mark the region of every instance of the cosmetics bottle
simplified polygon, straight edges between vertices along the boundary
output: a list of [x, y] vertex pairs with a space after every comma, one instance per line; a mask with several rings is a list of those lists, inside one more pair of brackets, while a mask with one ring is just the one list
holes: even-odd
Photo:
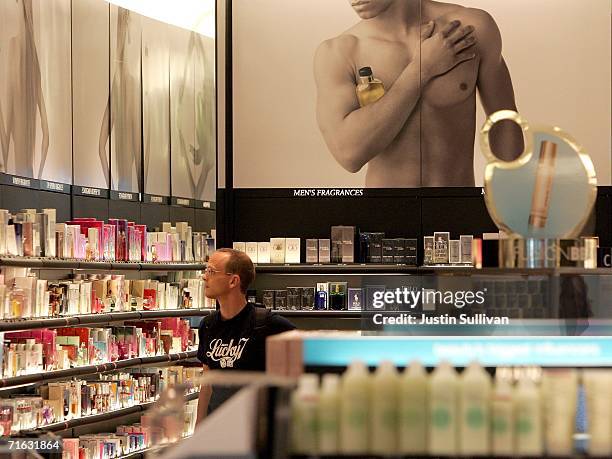
[[544, 450], [543, 445], [541, 405], [541, 401], [539, 392], [533, 381], [524, 375], [519, 380], [515, 395], [515, 454], [519, 456], [534, 456], [538, 457], [542, 455]]
[[371, 435], [370, 452], [379, 455], [390, 455], [397, 454], [398, 450], [398, 415], [399, 399], [398, 395], [399, 383], [399, 376], [395, 367], [391, 361], [381, 361], [378, 366], [371, 380], [370, 415], [370, 433]]
[[545, 447], [547, 454], [560, 457], [572, 455], [574, 443], [573, 438], [575, 427], [576, 407], [578, 387], [578, 376], [575, 369], [547, 369], [543, 373], [541, 394], [543, 398], [543, 411], [545, 431]]
[[317, 283], [317, 288], [315, 300], [315, 310], [328, 310], [328, 301], [329, 283], [323, 282], [325, 283]]
[[460, 391], [459, 416], [459, 452], [463, 455], [488, 455], [490, 451], [489, 439], [491, 378], [487, 372], [476, 362], [472, 362], [461, 375], [459, 387]]
[[335, 282], [333, 283], [329, 283], [329, 310], [347, 310], [347, 282]]
[[9, 436], [11, 432], [13, 420], [14, 412], [14, 406], [9, 403], [9, 401], [3, 401], [0, 405], [0, 436]]
[[430, 265], [434, 264], [434, 236], [424, 236], [424, 258], [423, 265]]
[[549, 141], [543, 141], [541, 144], [538, 162], [536, 172], [535, 183], [532, 195], [532, 201], [529, 219], [529, 227], [531, 231], [545, 228], [547, 221], [554, 174], [557, 151], [557, 144]]
[[429, 409], [428, 418], [429, 424], [428, 451], [430, 455], [456, 455], [458, 450], [457, 425], [458, 385], [458, 378], [454, 368], [446, 361], [441, 361], [433, 372], [430, 378], [429, 397]]
[[427, 425], [428, 389], [428, 378], [425, 369], [419, 361], [413, 361], [406, 368], [400, 380], [399, 389], [399, 453], [404, 454], [417, 455], [421, 456], [426, 454], [427, 448]]
[[494, 389], [492, 393], [491, 410], [491, 450], [493, 456], [505, 456], [510, 457], [514, 455], [514, 433], [513, 390], [508, 380], [496, 374]]
[[367, 368], [362, 361], [353, 361], [342, 376], [340, 403], [340, 454], [366, 455], [369, 451], [369, 435], [370, 397], [370, 376]]
[[590, 437], [588, 444], [588, 456], [612, 458], [612, 395], [609, 388], [612, 387], [612, 372], [608, 369], [599, 369], [597, 370], [583, 370], [583, 382], [586, 398], [586, 408], [588, 415], [588, 433]]
[[319, 396], [319, 400], [317, 416], [318, 434], [318, 454], [329, 455], [337, 454], [339, 449], [340, 398], [339, 387], [340, 379], [338, 375], [334, 374], [324, 374], [322, 380], [322, 386]]
[[375, 102], [384, 95], [385, 91], [383, 83], [378, 79], [373, 77], [372, 69], [369, 67], [363, 67], [359, 69], [359, 82], [356, 88], [357, 97], [361, 107], [364, 107]]
[[318, 376], [313, 374], [302, 374], [299, 379], [297, 389], [292, 395], [291, 401], [292, 409], [292, 446], [293, 452], [297, 454], [312, 455], [317, 454], [317, 412], [319, 400], [318, 381]]

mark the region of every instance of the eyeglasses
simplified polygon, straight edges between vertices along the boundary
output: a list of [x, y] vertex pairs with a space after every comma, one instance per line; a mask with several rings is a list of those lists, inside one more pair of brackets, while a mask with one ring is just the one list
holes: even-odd
[[217, 273], [222, 273], [226, 275], [233, 275], [233, 273], [228, 273], [217, 270], [209, 266], [203, 271], [203, 275], [207, 277], [210, 277]]

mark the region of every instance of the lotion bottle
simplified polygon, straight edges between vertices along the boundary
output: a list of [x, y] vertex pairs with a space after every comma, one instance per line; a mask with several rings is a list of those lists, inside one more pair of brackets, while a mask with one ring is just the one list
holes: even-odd
[[454, 368], [446, 361], [442, 361], [434, 371], [430, 379], [429, 392], [429, 409], [428, 418], [429, 422], [428, 451], [430, 455], [456, 455], [458, 448], [457, 428], [458, 394], [458, 378]]
[[612, 371], [608, 369], [600, 369], [596, 370], [583, 370], [583, 381], [586, 398], [586, 405], [588, 420], [588, 431], [590, 438], [588, 445], [588, 455], [596, 457], [612, 457]]
[[370, 388], [370, 376], [367, 368], [362, 361], [355, 361], [351, 363], [342, 377], [342, 382], [340, 406], [340, 454], [366, 455], [369, 451], [369, 434], [368, 427], [370, 412], [369, 408]]
[[318, 412], [318, 453], [325, 455], [334, 455], [338, 453], [339, 447], [340, 402], [340, 396], [339, 389], [340, 379], [338, 375], [334, 374], [324, 374], [322, 381], [322, 385], [319, 397]]
[[399, 450], [400, 454], [406, 454], [424, 456], [427, 451], [427, 435], [428, 379], [426, 371], [419, 361], [413, 361], [405, 370], [400, 380], [399, 391]]
[[304, 374], [299, 378], [297, 390], [292, 395], [291, 405], [292, 407], [292, 444], [294, 453], [298, 454], [309, 455], [317, 454], [317, 413], [319, 397], [318, 388], [318, 376], [313, 374]]
[[460, 383], [459, 449], [461, 454], [470, 456], [479, 455], [488, 455], [490, 451], [489, 437], [491, 378], [479, 363], [473, 361], [464, 371], [461, 376]]
[[507, 379], [496, 376], [492, 397], [491, 408], [491, 444], [493, 456], [507, 456], [509, 457], [514, 455], [514, 423], [513, 391], [512, 387]]
[[540, 457], [543, 453], [543, 445], [541, 405], [540, 393], [532, 380], [527, 377], [523, 376], [519, 381], [515, 394], [515, 454], [519, 456], [535, 456]]
[[398, 403], [399, 375], [393, 363], [389, 361], [381, 361], [377, 369], [372, 378], [372, 386], [370, 402], [371, 406], [370, 428], [371, 436], [371, 453], [381, 455], [388, 455], [397, 454], [398, 448]]

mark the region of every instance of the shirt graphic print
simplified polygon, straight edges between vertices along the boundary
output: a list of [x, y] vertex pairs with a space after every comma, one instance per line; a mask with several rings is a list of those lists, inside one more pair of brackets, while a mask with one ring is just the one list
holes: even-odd
[[206, 352], [206, 356], [213, 361], [218, 362], [221, 368], [234, 368], [234, 363], [241, 358], [244, 350], [250, 338], [240, 338], [235, 345], [233, 337], [228, 343], [224, 343], [222, 339], [214, 339], [209, 342], [209, 351]]

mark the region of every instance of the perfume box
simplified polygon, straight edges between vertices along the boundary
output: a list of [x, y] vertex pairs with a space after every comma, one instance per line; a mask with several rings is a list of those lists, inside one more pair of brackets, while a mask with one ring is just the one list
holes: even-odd
[[302, 310], [302, 287], [287, 287], [286, 292], [287, 290], [287, 310]]
[[360, 288], [348, 288], [348, 310], [362, 310], [363, 300], [363, 290]]
[[329, 285], [326, 281], [322, 283], [317, 283], [316, 289], [315, 302], [315, 310], [328, 310], [328, 299]]
[[285, 263], [300, 263], [300, 238], [285, 238]]
[[383, 263], [393, 263], [393, 258], [395, 254], [395, 239], [382, 239], [382, 251]]
[[233, 249], [242, 252], [246, 252], [246, 246], [245, 242], [233, 242]]
[[358, 256], [357, 260], [361, 263], [368, 263], [370, 255], [369, 251], [370, 237], [370, 233], [364, 232], [360, 232], [359, 235]]
[[302, 287], [302, 295], [301, 306], [303, 310], [313, 310], [315, 306], [315, 287]]
[[424, 265], [432, 265], [434, 262], [434, 236], [425, 236], [423, 246], [424, 262], [423, 260]]
[[453, 264], [457, 264], [461, 263], [461, 249], [460, 240], [450, 240], [449, 243], [449, 263]]
[[319, 247], [318, 246], [318, 239], [306, 239], [306, 263], [318, 263], [319, 259], [318, 258]]
[[285, 255], [286, 251], [285, 246], [285, 238], [270, 238], [270, 262], [273, 263], [281, 263], [279, 264], [285, 263]]
[[319, 252], [318, 253], [319, 263], [330, 263], [331, 259], [331, 244], [330, 239], [318, 239], [318, 248]]
[[285, 290], [276, 290], [275, 293], [275, 299], [274, 303], [275, 307], [274, 309], [279, 310], [287, 310], [287, 291]]
[[417, 239], [404, 239], [405, 249], [405, 264], [417, 266], [417, 247], [418, 243]]
[[257, 243], [258, 249], [258, 262], [259, 264], [263, 264], [270, 263], [270, 242], [259, 242]]
[[342, 239], [342, 226], [331, 226], [331, 240], [330, 255], [332, 263], [341, 263]]
[[384, 233], [379, 232], [377, 233], [369, 233], [369, 263], [382, 263], [383, 249], [382, 244], [384, 237]]
[[256, 242], [248, 242], [246, 243], [245, 244], [245, 251], [253, 263], [258, 263], [258, 243]]
[[[384, 304], [381, 299], [386, 289], [386, 285], [367, 285], [365, 288], [365, 309], [370, 311], [377, 310], [384, 310]], [[381, 302], [379, 305], [376, 301]]]
[[263, 291], [262, 302], [263, 306], [268, 309], [274, 309], [275, 297], [275, 291], [273, 290], [265, 290]]
[[482, 267], [499, 267], [499, 239], [482, 239]]
[[343, 226], [342, 229], [342, 236], [341, 259], [341, 263], [353, 263], [355, 260], [355, 226]]
[[449, 248], [450, 234], [447, 232], [434, 232], [434, 264], [449, 264]]
[[346, 282], [329, 282], [328, 299], [328, 309], [333, 310], [347, 310], [347, 290], [348, 290]]
[[460, 235], [460, 243], [461, 263], [472, 263], [472, 247], [473, 235]]
[[405, 263], [406, 251], [406, 239], [400, 238], [396, 238], [398, 239], [394, 239], [394, 263], [401, 264]]
[[612, 268], [612, 248], [608, 247], [598, 247], [598, 267], [608, 268]]
[[382, 263], [385, 264], [394, 264], [395, 262], [395, 257], [393, 256], [387, 256], [383, 255], [382, 259]]

